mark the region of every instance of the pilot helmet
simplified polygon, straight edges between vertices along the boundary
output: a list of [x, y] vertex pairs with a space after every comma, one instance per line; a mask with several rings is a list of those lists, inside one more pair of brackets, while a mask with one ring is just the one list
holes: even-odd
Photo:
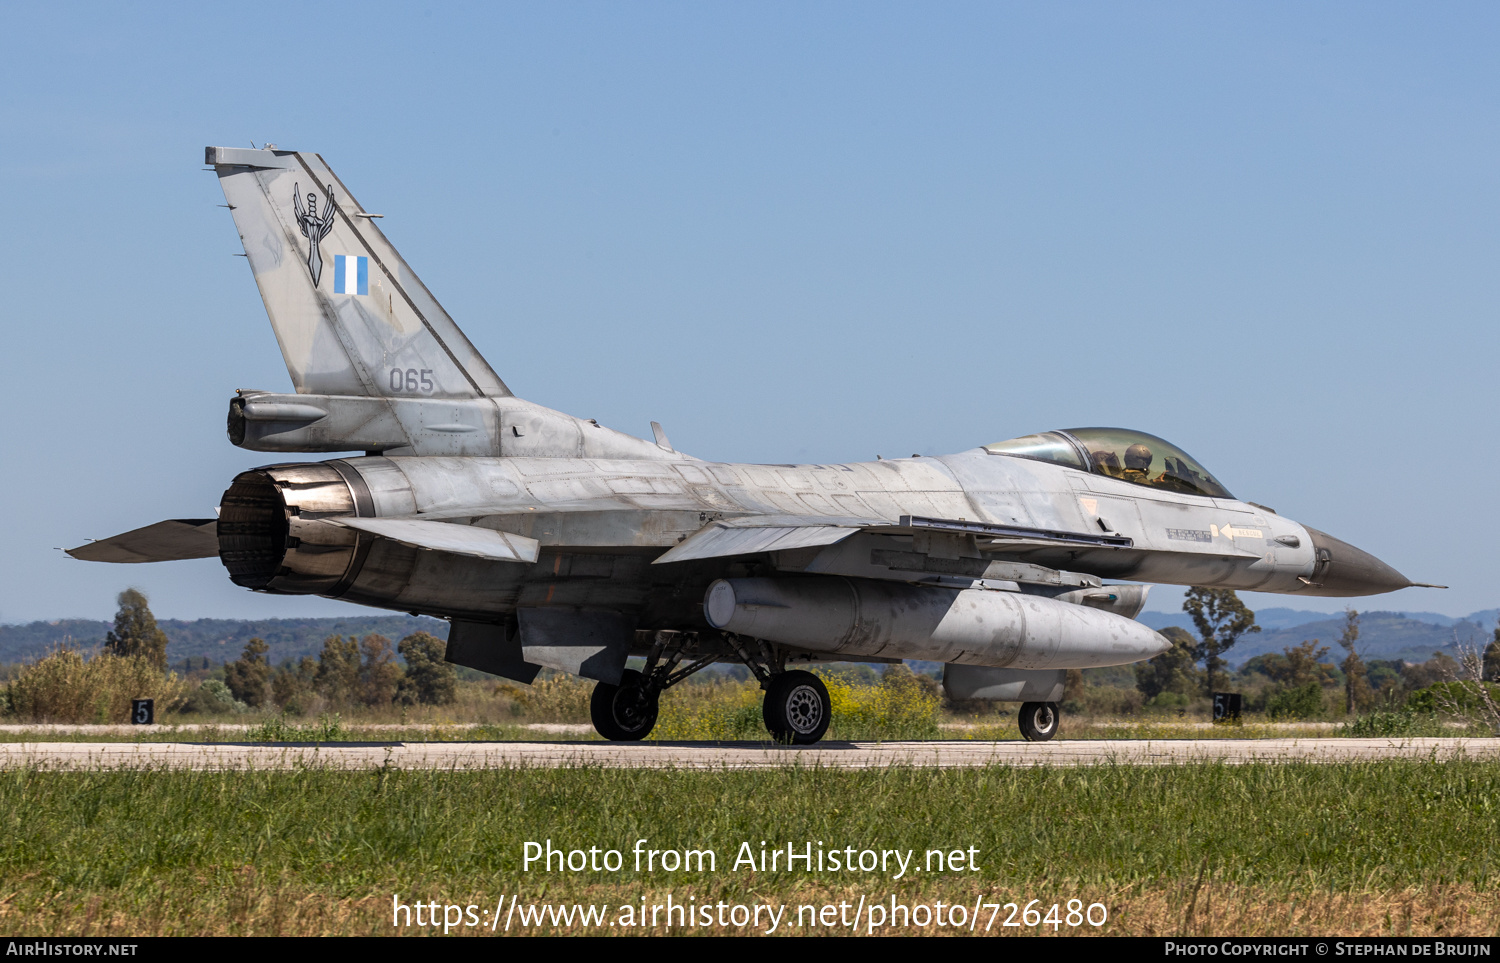
[[1137, 443], [1128, 447], [1124, 454], [1124, 461], [1127, 469], [1144, 470], [1148, 468], [1152, 459], [1152, 452], [1147, 446]]

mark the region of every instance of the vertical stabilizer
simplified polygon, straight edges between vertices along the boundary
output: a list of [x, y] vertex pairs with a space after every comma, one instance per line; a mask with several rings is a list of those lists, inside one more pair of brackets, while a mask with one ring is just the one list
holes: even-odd
[[297, 393], [326, 395], [452, 399], [508, 397], [507, 388], [318, 154], [304, 152], [208, 147], [205, 160], [216, 171]]

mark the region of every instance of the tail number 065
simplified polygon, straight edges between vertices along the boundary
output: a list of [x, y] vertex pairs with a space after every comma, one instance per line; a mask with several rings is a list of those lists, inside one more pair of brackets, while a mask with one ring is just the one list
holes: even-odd
[[435, 386], [431, 376], [433, 369], [391, 369], [389, 375], [389, 387], [392, 392], [432, 392]]

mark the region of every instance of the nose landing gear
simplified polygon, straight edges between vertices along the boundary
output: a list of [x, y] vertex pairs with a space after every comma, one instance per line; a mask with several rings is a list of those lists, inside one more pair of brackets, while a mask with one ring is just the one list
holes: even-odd
[[1021, 735], [1028, 741], [1042, 742], [1052, 739], [1057, 733], [1060, 716], [1058, 703], [1046, 702], [1030, 702], [1022, 705], [1018, 719]]

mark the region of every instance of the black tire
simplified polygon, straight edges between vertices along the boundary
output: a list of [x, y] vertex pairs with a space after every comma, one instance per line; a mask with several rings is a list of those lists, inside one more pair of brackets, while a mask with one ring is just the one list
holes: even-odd
[[818, 742], [826, 732], [831, 720], [831, 701], [827, 689], [818, 677], [807, 671], [793, 669], [774, 676], [767, 685], [763, 703], [763, 719], [774, 740], [782, 744], [809, 745]]
[[1042, 742], [1052, 739], [1057, 734], [1060, 718], [1060, 711], [1057, 703], [1038, 703], [1033, 702], [1023, 704], [1019, 716], [1019, 727], [1023, 738], [1029, 741]]
[[591, 720], [597, 732], [606, 739], [612, 741], [640, 741], [652, 731], [658, 715], [658, 694], [647, 695], [643, 690], [644, 677], [639, 671], [626, 669], [623, 673], [619, 685], [597, 682], [591, 697]]

